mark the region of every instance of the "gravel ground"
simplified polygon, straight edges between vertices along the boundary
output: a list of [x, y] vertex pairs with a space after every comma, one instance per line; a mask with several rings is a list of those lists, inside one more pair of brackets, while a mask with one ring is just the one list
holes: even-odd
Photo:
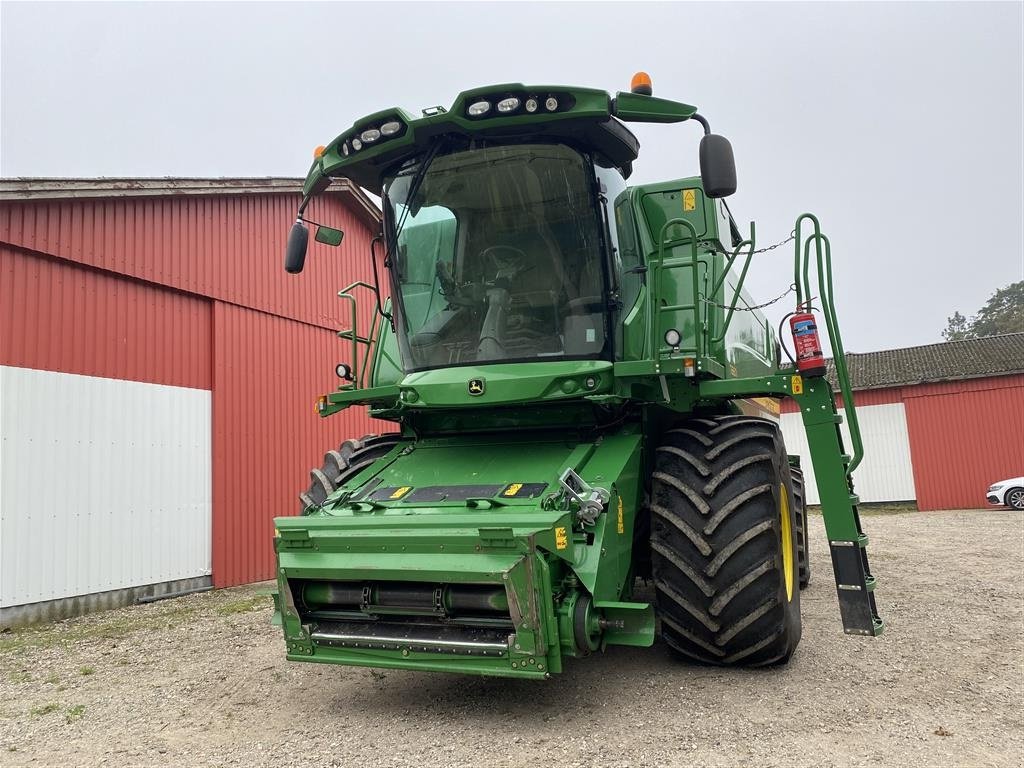
[[258, 765], [337, 766], [702, 765], [805, 766], [1020, 766], [1024, 760], [1024, 660], [1021, 575], [1024, 571], [1024, 517], [1004, 510], [868, 516], [864, 524], [872, 539], [871, 557], [888, 632], [874, 641], [842, 635], [820, 517], [812, 519], [814, 581], [803, 597], [803, 641], [789, 667], [758, 672], [695, 667], [675, 663], [661, 644], [649, 649], [616, 649], [569, 665], [568, 671], [545, 683], [286, 663], [278, 630], [269, 625], [269, 599], [256, 587], [219, 591], [67, 621], [39, 631], [0, 633], [0, 765]]

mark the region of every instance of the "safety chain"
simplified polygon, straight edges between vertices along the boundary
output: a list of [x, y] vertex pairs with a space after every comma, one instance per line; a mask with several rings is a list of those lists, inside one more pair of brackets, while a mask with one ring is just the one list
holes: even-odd
[[[765, 308], [774, 304], [781, 300], [789, 294], [796, 291], [797, 285], [794, 283], [789, 286], [786, 291], [770, 301], [755, 306], [747, 307], [735, 307], [735, 311], [752, 311]], [[752, 251], [750, 255], [768, 252], [778, 248], [790, 242], [795, 240], [796, 233], [794, 229], [787, 238], [770, 246]], [[728, 310], [730, 306], [717, 303], [705, 297], [704, 302], [716, 307]], [[732, 255], [718, 248], [712, 243], [707, 243], [711, 250], [727, 256]]]
[[[752, 311], [765, 308], [778, 302], [791, 293], [795, 292], [797, 287], [795, 282], [788, 287], [786, 291], [781, 294], [777, 297], [767, 302], [757, 305], [749, 307], [744, 307], [736, 306], [734, 311]], [[713, 306], [727, 310], [732, 308], [728, 305], [719, 304], [705, 297], [704, 302]]]
[[[768, 252], [778, 248], [790, 242], [795, 240], [795, 231], [794, 229], [786, 239], [766, 247], [752, 251], [750, 255]], [[727, 256], [732, 254], [719, 248], [718, 248], [711, 242], [707, 242], [706, 245], [714, 252], [720, 253]]]

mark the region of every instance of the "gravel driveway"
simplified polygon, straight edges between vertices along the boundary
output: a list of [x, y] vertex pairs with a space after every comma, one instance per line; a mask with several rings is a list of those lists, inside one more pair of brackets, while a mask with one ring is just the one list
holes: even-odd
[[811, 519], [813, 581], [803, 598], [803, 641], [789, 667], [759, 672], [693, 667], [674, 662], [660, 643], [651, 649], [615, 648], [593, 658], [569, 663], [567, 672], [544, 683], [285, 663], [279, 630], [269, 626], [270, 602], [258, 586], [227, 590], [98, 614], [37, 630], [0, 634], [0, 765], [482, 766], [570, 765], [925, 766], [1020, 766], [1024, 760], [1023, 516], [1006, 511], [966, 511], [865, 517], [887, 633], [874, 641], [842, 635], [820, 516]]

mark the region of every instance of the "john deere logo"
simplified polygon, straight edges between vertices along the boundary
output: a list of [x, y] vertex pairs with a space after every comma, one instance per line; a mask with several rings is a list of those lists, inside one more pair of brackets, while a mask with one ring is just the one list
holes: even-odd
[[485, 391], [485, 381], [482, 379], [471, 379], [468, 383], [468, 391], [470, 395], [477, 396], [483, 395]]

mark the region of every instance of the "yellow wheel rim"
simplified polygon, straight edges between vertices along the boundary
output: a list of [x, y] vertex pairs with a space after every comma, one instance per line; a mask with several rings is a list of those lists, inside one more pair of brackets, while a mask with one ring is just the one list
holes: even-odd
[[779, 504], [782, 560], [787, 602], [792, 600], [794, 581], [794, 567], [792, 529], [790, 519], [790, 509], [788, 495], [784, 484], [780, 484]]

